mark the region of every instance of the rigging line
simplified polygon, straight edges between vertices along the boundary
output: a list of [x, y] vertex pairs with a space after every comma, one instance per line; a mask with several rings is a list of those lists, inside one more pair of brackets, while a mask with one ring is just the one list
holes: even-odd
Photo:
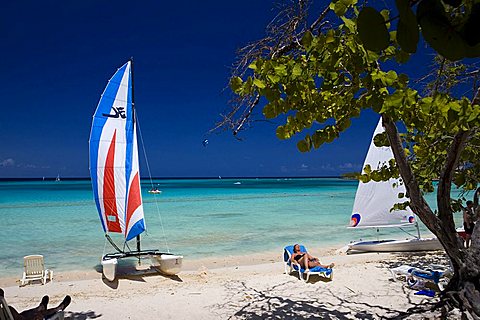
[[107, 239], [105, 237], [104, 243], [104, 247], [102, 257], [105, 256], [107, 243]]
[[399, 228], [400, 230], [409, 235], [415, 238], [417, 238], [419, 237], [407, 231], [400, 227]]
[[[136, 111], [136, 115], [135, 119], [138, 126], [138, 131], [141, 143], [144, 156], [147, 168], [148, 174], [152, 188], [153, 189], [154, 188], [153, 181], [149, 164], [147, 156], [144, 142], [141, 129], [140, 128], [140, 124], [138, 120], [138, 111]], [[163, 222], [160, 212], [160, 209], [158, 203], [157, 194], [153, 194], [157, 215], [160, 221], [164, 242], [166, 248], [168, 253], [170, 253]]]
[[127, 248], [130, 253], [132, 251], [127, 242], [126, 240], [124, 243], [124, 247], [123, 251], [125, 252], [125, 246]]
[[105, 236], [109, 243], [119, 252], [125, 252], [123, 251], [115, 244], [107, 232], [105, 235]]

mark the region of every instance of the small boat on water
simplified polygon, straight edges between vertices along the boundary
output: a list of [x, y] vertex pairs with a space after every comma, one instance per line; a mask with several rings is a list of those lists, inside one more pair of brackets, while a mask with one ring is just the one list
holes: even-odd
[[[349, 243], [347, 253], [360, 252], [402, 252], [439, 250], [444, 249], [437, 238], [421, 238], [418, 223], [415, 215], [409, 207], [404, 210], [392, 210], [394, 204], [401, 202], [408, 201], [407, 197], [400, 199], [398, 195], [401, 193], [406, 194], [406, 189], [399, 179], [392, 179], [385, 181], [370, 181], [366, 183], [359, 181], [359, 183], [351, 216], [350, 228], [374, 228], [411, 227], [415, 227], [417, 232], [417, 236], [411, 239], [399, 240], [392, 240], [361, 241]], [[373, 140], [376, 135], [384, 132], [381, 117], [372, 138], [363, 167], [369, 164], [372, 170], [376, 170], [393, 158], [393, 153], [390, 147], [376, 147]]]
[[156, 189], [152, 189], [148, 190], [148, 193], [153, 194], [158, 194], [162, 193], [162, 191], [155, 188]]
[[[143, 257], [151, 258], [153, 265], [161, 272], [168, 275], [174, 275], [181, 271], [183, 256], [173, 254], [155, 249], [147, 250], [142, 250], [140, 235], [146, 230], [143, 206], [141, 194], [137, 138], [137, 125], [136, 114], [134, 106], [132, 61], [127, 61], [113, 76], [108, 83], [103, 93], [94, 115], [90, 138], [90, 172], [96, 206], [105, 235], [106, 239], [117, 252], [102, 255], [101, 263], [103, 268], [103, 274], [107, 280], [112, 281], [116, 278], [118, 260], [133, 257], [139, 259]], [[123, 235], [124, 241], [123, 246], [117, 246], [108, 233], [119, 233]], [[129, 240], [136, 240], [136, 250], [131, 250], [128, 244]]]

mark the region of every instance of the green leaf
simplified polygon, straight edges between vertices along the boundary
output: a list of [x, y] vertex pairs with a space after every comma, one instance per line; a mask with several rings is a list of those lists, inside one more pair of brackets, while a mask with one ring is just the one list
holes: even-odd
[[274, 69], [276, 74], [280, 76], [287, 76], [287, 70], [285, 65], [281, 64], [282, 65], [275, 66]]
[[306, 141], [304, 140], [302, 140], [297, 143], [297, 147], [300, 152], [307, 152], [311, 149], [310, 148]]
[[264, 116], [268, 119], [272, 119], [276, 117], [278, 115], [276, 111], [275, 105], [272, 103], [270, 103], [264, 106], [263, 111]]
[[261, 89], [264, 89], [266, 86], [264, 82], [261, 80], [256, 78], [253, 80], [253, 84], [257, 87]]
[[417, 19], [421, 27], [422, 33], [425, 39], [429, 44], [434, 49], [441, 55], [451, 61], [456, 61], [465, 57], [466, 51], [466, 44], [460, 35], [451, 24], [448, 19], [442, 5], [438, 2], [434, 0], [424, 0], [417, 6]]
[[364, 169], [363, 169], [366, 174], [370, 174], [372, 172], [371, 167], [368, 163], [367, 165], [365, 165]]
[[236, 76], [237, 77], [233, 77], [230, 81], [230, 86], [233, 91], [238, 94], [240, 93], [243, 84], [243, 80], [240, 77]]
[[310, 31], [306, 31], [301, 41], [302, 45], [307, 49], [309, 49], [311, 46], [313, 40], [313, 36], [311, 32]]
[[[408, 53], [414, 53], [416, 52], [419, 39], [419, 29], [416, 20], [414, 20], [414, 23], [409, 23], [400, 18], [397, 27], [397, 40], [402, 50]], [[412, 14], [413, 16], [413, 11]]]
[[291, 138], [290, 137], [290, 136], [286, 131], [284, 126], [279, 126], [276, 131], [276, 135], [279, 139], [283, 140]]
[[357, 27], [360, 38], [365, 48], [372, 51], [377, 52], [383, 50], [387, 48], [389, 44], [390, 36], [388, 31], [386, 27], [384, 18], [378, 11], [371, 7], [364, 7], [360, 12], [357, 21]]
[[329, 30], [326, 35], [325, 43], [327, 44], [331, 43], [335, 41], [334, 34], [333, 30]]
[[267, 77], [273, 84], [274, 82], [274, 84], [279, 82], [280, 81], [280, 77], [276, 75], [267, 75]]
[[419, 39], [419, 29], [418, 25], [417, 18], [414, 13], [410, 6], [410, 0], [396, 0], [396, 5], [399, 12], [399, 22], [397, 28], [398, 32], [397, 37], [399, 43], [403, 50], [409, 53], [414, 53], [416, 49]]
[[345, 15], [346, 12], [348, 8], [343, 1], [340, 0], [335, 3], [334, 2], [333, 9], [334, 11], [337, 16], [341, 16]]
[[341, 17], [341, 18], [345, 25], [351, 33], [355, 33], [356, 29], [355, 30], [355, 25], [354, 21], [345, 17]]
[[387, 72], [385, 78], [386, 83], [388, 86], [392, 86], [397, 80], [398, 78], [397, 73], [393, 70], [391, 70]]
[[302, 73], [302, 68], [300, 64], [295, 64], [295, 65], [292, 71], [292, 75], [295, 77], [300, 76]]

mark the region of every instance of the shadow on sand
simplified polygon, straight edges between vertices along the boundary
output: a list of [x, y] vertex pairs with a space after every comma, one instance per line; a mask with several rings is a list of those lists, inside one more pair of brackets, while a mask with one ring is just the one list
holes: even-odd
[[[117, 289], [119, 285], [119, 281], [123, 279], [127, 279], [131, 281], [144, 282], [146, 277], [159, 276], [173, 280], [173, 281], [182, 282], [184, 281], [177, 275], [166, 275], [162, 274], [159, 270], [152, 266], [148, 264], [143, 265], [139, 264], [137, 259], [123, 259], [118, 261], [116, 277], [114, 281], [109, 281], [102, 275], [102, 279], [103, 283], [112, 289]], [[102, 267], [100, 264], [94, 266], [95, 271], [102, 274]]]
[[[354, 293], [347, 298], [340, 296], [328, 288], [321, 289], [329, 295], [328, 302], [315, 298], [317, 287], [306, 290], [305, 295], [310, 298], [290, 298], [288, 293], [291, 283], [287, 282], [262, 290], [250, 287], [243, 283], [231, 283], [228, 289], [230, 296], [227, 303], [215, 306], [221, 310], [227, 310], [231, 314], [230, 319], [309, 319], [393, 319], [397, 320], [410, 319], [422, 319], [422, 314], [433, 307], [434, 303], [425, 303], [417, 304], [408, 299], [413, 307], [406, 311], [382, 306], [382, 302], [379, 298], [378, 304], [360, 302], [361, 293]], [[320, 282], [322, 277], [316, 277]], [[404, 289], [405, 296], [409, 296]]]
[[[332, 281], [332, 279], [323, 277], [318, 275], [311, 275], [307, 283], [309, 283], [313, 284], [318, 282], [322, 282], [327, 283]], [[299, 279], [299, 276], [298, 271], [294, 271], [290, 274], [289, 275], [296, 278], [297, 279]]]
[[82, 312], [71, 312], [65, 311], [64, 318], [66, 320], [81, 320], [94, 319], [102, 317], [102, 314], [97, 314], [93, 311], [89, 310], [90, 311]]

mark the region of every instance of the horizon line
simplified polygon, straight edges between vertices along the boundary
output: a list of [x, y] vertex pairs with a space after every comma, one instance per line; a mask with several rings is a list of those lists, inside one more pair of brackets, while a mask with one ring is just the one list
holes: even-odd
[[[221, 176], [187, 177], [152, 177], [151, 180], [207, 180], [238, 179], [298, 179], [321, 178], [345, 178], [339, 174], [334, 176], [224, 176], [226, 177]], [[55, 181], [57, 177], [0, 177], [0, 181], [23, 181], [28, 180], [51, 181]], [[91, 180], [91, 177], [64, 177], [60, 180]], [[150, 180], [150, 177], [141, 177], [141, 180]]]

